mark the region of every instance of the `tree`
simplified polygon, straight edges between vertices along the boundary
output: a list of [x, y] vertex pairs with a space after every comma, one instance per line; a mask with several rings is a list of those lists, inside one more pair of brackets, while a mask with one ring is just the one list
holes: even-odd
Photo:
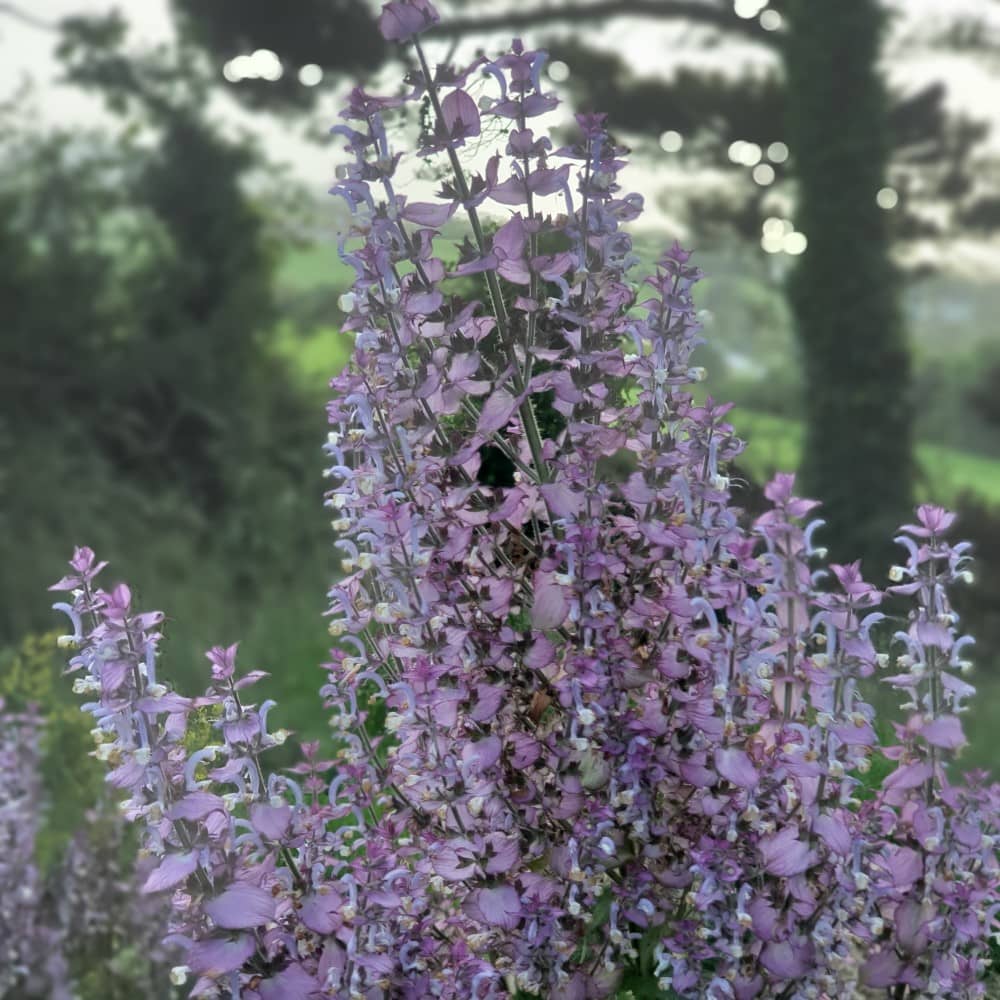
[[[843, 0], [835, 6], [794, 0], [786, 7], [789, 31], [783, 47], [789, 94], [788, 139], [796, 154], [798, 188], [797, 223], [809, 236], [809, 250], [799, 258], [789, 285], [805, 365], [807, 429], [802, 472], [806, 490], [822, 498], [841, 550], [878, 555], [883, 566], [893, 554], [879, 539], [890, 537], [894, 514], [909, 505], [912, 479], [910, 364], [898, 306], [899, 279], [891, 260], [887, 220], [872, 194], [884, 186], [888, 155], [886, 94], [875, 67], [885, 20], [875, 0]], [[855, 468], [858, 478], [850, 481], [842, 470]], [[844, 128], [848, 108], [851, 128]]]
[[[130, 53], [123, 20], [112, 17], [69, 19], [62, 26], [60, 57], [69, 81], [103, 96], [111, 110], [114, 131], [42, 128], [23, 107], [0, 108], [0, 244], [8, 262], [0, 279], [0, 308], [6, 318], [0, 345], [0, 455], [3, 527], [0, 554], [10, 571], [0, 592], [0, 642], [15, 640], [39, 623], [31, 593], [45, 585], [47, 551], [72, 536], [112, 539], [137, 557], [175, 566], [211, 547], [234, 589], [244, 592], [306, 575], [304, 553], [316, 552], [317, 524], [305, 522], [297, 512], [305, 482], [320, 490], [308, 404], [273, 352], [275, 250], [266, 219], [247, 190], [246, 177], [262, 160], [249, 144], [223, 136], [205, 110], [208, 84], [187, 50]], [[198, 575], [192, 562], [180, 572]]]
[[[541, 31], [560, 24], [580, 25], [571, 38], [549, 39], [547, 48], [575, 69], [568, 83], [576, 104], [608, 111], [626, 134], [655, 138], [668, 129], [682, 134], [691, 159], [740, 174], [735, 200], [694, 191], [687, 199], [688, 214], [703, 231], [722, 222], [746, 236], [759, 239], [763, 217], [774, 213], [772, 191], [784, 181], [796, 191], [795, 223], [810, 241], [789, 285], [806, 380], [807, 460], [803, 470], [806, 488], [825, 499], [838, 552], [863, 551], [880, 559], [885, 525], [896, 521], [910, 502], [912, 483], [909, 369], [897, 302], [900, 280], [889, 258], [893, 242], [939, 233], [939, 224], [927, 210], [927, 202], [953, 199], [952, 221], [959, 226], [981, 225], [990, 213], [971, 212], [973, 154], [984, 133], [982, 126], [946, 115], [942, 85], [890, 98], [876, 68], [885, 31], [885, 11], [877, 0], [849, 1], [822, 12], [793, 0], [680, 0], [585, 0], [567, 5], [533, 4], [496, 12], [475, 0], [460, 3], [464, 16], [447, 19], [435, 36], [454, 39], [500, 32]], [[669, 79], [637, 75], [624, 56], [593, 45], [590, 30], [615, 17], [664, 20], [697, 28], [701, 46], [735, 39], [770, 51], [778, 58], [771, 72], [741, 79], [684, 68]], [[200, 5], [173, 0], [192, 36], [206, 42], [215, 59], [232, 58], [239, 45], [266, 45], [294, 67], [302, 62], [305, 40], [333, 30], [342, 11], [308, 9], [302, 19], [285, 19], [279, 29], [266, 0], [239, 3], [242, 29], [234, 28], [235, 4]], [[358, 53], [331, 46], [325, 67], [358, 66], [359, 53], [374, 63], [382, 54], [363, 35]], [[236, 96], [261, 106], [272, 96], [287, 107], [286, 87], [270, 91], [259, 81], [243, 80], [235, 87]], [[892, 222], [875, 203], [876, 192], [889, 183], [890, 164], [898, 185], [883, 196], [898, 201]], [[746, 167], [776, 140], [780, 151], [751, 181]], [[820, 32], [836, 26], [841, 63], [833, 63]], [[733, 164], [733, 142], [744, 143], [744, 163]], [[853, 468], [851, 481], [827, 470]], [[300, 88], [305, 103], [320, 89]], [[954, 47], [957, 38], [949, 36], [934, 41]], [[977, 187], [977, 205], [990, 207]], [[787, 137], [791, 155], [779, 148]], [[850, 453], [847, 464], [832, 459]]]

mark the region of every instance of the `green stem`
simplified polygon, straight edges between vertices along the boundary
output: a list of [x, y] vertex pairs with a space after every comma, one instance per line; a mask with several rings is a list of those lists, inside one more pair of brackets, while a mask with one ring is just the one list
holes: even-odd
[[[487, 270], [485, 274], [494, 314], [498, 325], [498, 330], [512, 370], [512, 379], [515, 391], [519, 397], [525, 393], [525, 384], [510, 330], [510, 323], [502, 293], [495, 271]], [[487, 251], [487, 242], [476, 208], [470, 204], [471, 194], [454, 144], [446, 140], [445, 146], [462, 202], [468, 216], [478, 248], [485, 257]], [[525, 397], [519, 406], [519, 410], [539, 482], [549, 481], [549, 472], [542, 451], [542, 441], [534, 411], [529, 398]], [[443, 128], [444, 118], [439, 97], [424, 52], [418, 41], [414, 38], [414, 46], [424, 77], [428, 94], [438, 122]]]

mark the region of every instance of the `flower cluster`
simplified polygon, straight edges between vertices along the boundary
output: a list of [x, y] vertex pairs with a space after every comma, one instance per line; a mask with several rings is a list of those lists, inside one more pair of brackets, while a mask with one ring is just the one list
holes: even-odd
[[140, 892], [155, 861], [151, 858], [134, 859], [129, 827], [108, 797], [86, 812], [82, 826], [75, 832], [62, 860], [50, 877], [71, 971], [77, 987], [73, 994], [84, 997], [140, 993], [149, 1000], [177, 996], [168, 978], [175, 951], [164, 941], [169, 908], [166, 898]]
[[[691, 394], [704, 372], [690, 363], [700, 330], [692, 295], [700, 273], [676, 244], [641, 285], [629, 277], [636, 259], [624, 225], [640, 215], [642, 199], [619, 188], [624, 155], [598, 114], [577, 115], [578, 138], [556, 150], [536, 121], [558, 103], [542, 84], [545, 55], [514, 43], [502, 57], [432, 71], [417, 35], [438, 19], [429, 0], [394, 0], [383, 7], [383, 35], [413, 44], [418, 65], [403, 96], [377, 97], [355, 88], [337, 128], [351, 157], [333, 190], [353, 212], [339, 249], [357, 276], [343, 303], [356, 343], [350, 366], [331, 383], [328, 498], [344, 575], [330, 591], [330, 633], [337, 638], [322, 691], [340, 749], [329, 762], [309, 743], [295, 778], [265, 774], [260, 755], [280, 737], [240, 693], [260, 672], [236, 679], [233, 647], [211, 651], [212, 684], [202, 698], [182, 698], [156, 678], [162, 615], [134, 611], [128, 588], [98, 589], [94, 553], [78, 549], [67, 578], [79, 690], [92, 693], [98, 748], [157, 862], [145, 888], [173, 891], [172, 941], [184, 946], [196, 996], [485, 999], [531, 995], [579, 1000], [613, 995], [627, 966], [645, 966], [661, 988], [689, 998], [844, 997], [870, 985], [975, 997], [998, 877], [992, 843], [997, 791], [949, 786], [942, 753], [960, 742], [957, 705], [971, 691], [945, 668], [961, 661], [943, 585], [964, 572], [962, 551], [940, 542], [944, 514], [925, 507], [905, 575], [924, 601], [907, 632], [901, 687], [909, 689], [915, 718], [900, 731], [899, 767], [872, 803], [856, 796], [878, 741], [860, 683], [889, 661], [873, 642], [884, 596], [852, 564], [823, 566], [812, 502], [795, 496], [793, 476], [778, 476], [765, 491], [771, 508], [751, 524], [733, 504], [727, 466], [742, 450], [721, 404]], [[432, 109], [417, 154], [444, 158], [450, 173], [435, 201], [411, 201], [393, 182], [403, 156], [389, 144], [388, 115], [412, 101]], [[462, 151], [490, 122], [506, 131], [506, 146], [470, 175]], [[472, 234], [454, 262], [442, 255], [441, 227], [461, 210]], [[511, 475], [500, 483], [481, 475], [487, 454], [505, 458]], [[480, 281], [483, 301], [457, 296], [455, 278]], [[479, 212], [488, 202], [508, 214], [494, 232]]]
[[210, 650], [211, 683], [203, 697], [185, 698], [168, 688], [157, 676], [160, 612], [139, 613], [132, 609], [130, 588], [120, 584], [107, 592], [95, 586], [95, 578], [104, 567], [86, 547], [76, 550], [70, 570], [52, 589], [70, 591], [73, 602], [54, 605], [69, 616], [73, 629], [62, 644], [78, 648], [68, 667], [77, 674], [73, 690], [95, 698], [82, 706], [94, 716], [95, 756], [109, 765], [108, 783], [129, 796], [120, 803], [125, 819], [143, 824], [143, 854], [156, 859], [141, 888], [146, 893], [172, 890], [173, 920], [166, 943], [184, 950], [186, 961], [171, 972], [178, 985], [194, 974], [193, 995], [215, 995], [220, 978], [235, 996], [254, 996], [240, 990], [238, 970], [255, 962], [266, 968], [269, 951], [295, 949], [297, 941], [274, 930], [281, 908], [291, 909], [293, 893], [305, 883], [288, 847], [298, 847], [302, 858], [308, 823], [293, 823], [303, 804], [302, 791], [292, 778], [263, 773], [259, 754], [285, 740], [285, 731], [268, 732], [269, 701], [257, 706], [244, 703], [244, 690], [265, 675], [259, 670], [235, 676], [236, 646]]
[[897, 540], [909, 554], [905, 565], [892, 567], [890, 592], [914, 599], [907, 628], [894, 635], [903, 652], [894, 659], [897, 672], [885, 680], [906, 695], [907, 724], [894, 727], [899, 744], [884, 751], [898, 766], [885, 780], [878, 802], [875, 835], [889, 839], [893, 847], [876, 859], [870, 906], [879, 928], [891, 929], [864, 969], [867, 983], [874, 986], [904, 986], [921, 996], [981, 996], [989, 936], [995, 931], [995, 915], [1000, 909], [995, 841], [1000, 833], [1000, 789], [985, 784], [985, 774], [971, 774], [965, 787], [950, 784], [946, 764], [966, 742], [959, 716], [976, 690], [962, 677], [972, 665], [963, 654], [974, 639], [957, 633], [958, 618], [949, 602], [949, 588], [972, 581], [967, 543], [951, 544], [946, 538], [955, 514], [927, 504], [917, 510], [919, 523], [904, 525]]
[[[124, 843], [125, 824], [102, 803], [90, 812], [60, 861], [47, 871], [40, 868], [36, 858], [40, 832], [54, 803], [50, 802], [40, 779], [42, 763], [40, 740], [45, 723], [35, 708], [15, 713], [0, 701], [0, 842], [3, 846], [0, 870], [0, 997], [61, 1000], [102, 995], [118, 986], [140, 986], [148, 998], [170, 996], [170, 988], [162, 971], [168, 966], [162, 942], [166, 912], [161, 899], [138, 896], [135, 866], [129, 863]], [[95, 962], [100, 960], [99, 985], [92, 982]]]
[[42, 722], [36, 711], [12, 712], [0, 698], [0, 873], [0, 996], [50, 996], [56, 1000], [68, 1000], [71, 996], [60, 928], [48, 917], [44, 882], [35, 859], [36, 842], [41, 822], [40, 740]]

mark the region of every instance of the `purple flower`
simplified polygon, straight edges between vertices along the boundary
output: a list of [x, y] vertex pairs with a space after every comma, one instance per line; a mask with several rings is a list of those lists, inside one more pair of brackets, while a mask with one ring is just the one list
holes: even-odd
[[[641, 214], [642, 197], [621, 190], [625, 157], [599, 115], [578, 115], [579, 135], [560, 150], [527, 124], [556, 103], [541, 87], [545, 55], [516, 42], [500, 57], [432, 71], [416, 35], [438, 20], [426, 1], [385, 3], [379, 26], [387, 39], [412, 41], [418, 66], [404, 95], [385, 99], [354, 89], [337, 130], [350, 158], [334, 190], [352, 212], [339, 246], [356, 279], [341, 308], [356, 345], [349, 365], [331, 382], [326, 494], [344, 574], [328, 592], [332, 648], [320, 691], [337, 748], [325, 762], [312, 742], [288, 774], [268, 773], [264, 753], [288, 734], [268, 727], [273, 703], [244, 701], [260, 670], [237, 678], [236, 645], [211, 650], [211, 684], [198, 699], [173, 694], [155, 675], [163, 615], [135, 611], [128, 587], [97, 590], [94, 554], [78, 549], [69, 578], [72, 668], [102, 734], [98, 751], [156, 863], [149, 885], [172, 890], [171, 930], [203, 994], [402, 997], [610, 996], [645, 951], [659, 989], [684, 997], [853, 996], [866, 984], [971, 996], [995, 911], [997, 790], [980, 782], [965, 790], [948, 783], [948, 756], [961, 745], [966, 637], [956, 635], [947, 587], [966, 577], [964, 548], [943, 541], [952, 515], [924, 506], [899, 538], [909, 558], [892, 576], [918, 605], [894, 638], [892, 685], [904, 691], [913, 714], [884, 753], [897, 765], [870, 803], [856, 792], [878, 740], [861, 683], [891, 658], [876, 646], [883, 594], [854, 563], [825, 565], [814, 501], [796, 496], [793, 475], [778, 475], [764, 490], [770, 507], [750, 525], [733, 504], [730, 466], [744, 448], [728, 419], [730, 405], [691, 392], [705, 374], [691, 360], [701, 340], [691, 253], [674, 244], [640, 286], [627, 223]], [[445, 173], [437, 201], [410, 203], [393, 180], [407, 154], [389, 147], [392, 112], [420, 100], [430, 111], [415, 157], [437, 157]], [[462, 145], [482, 132], [483, 113], [512, 126], [480, 176], [466, 174]], [[456, 266], [440, 257], [440, 228], [460, 211], [469, 226]], [[481, 465], [491, 451], [512, 470], [503, 485], [486, 485]], [[487, 199], [516, 209], [493, 233], [478, 211]], [[446, 279], [477, 274], [484, 293], [463, 301]], [[474, 101], [469, 80], [481, 69], [486, 92]]]
[[379, 30], [385, 39], [391, 41], [404, 41], [438, 23], [440, 18], [435, 6], [427, 0], [393, 0], [382, 5], [382, 12], [379, 18]]

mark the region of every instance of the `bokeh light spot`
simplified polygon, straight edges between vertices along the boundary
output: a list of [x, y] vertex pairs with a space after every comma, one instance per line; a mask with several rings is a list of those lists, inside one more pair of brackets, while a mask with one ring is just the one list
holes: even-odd
[[786, 232], [784, 220], [773, 216], [766, 218], [762, 225], [762, 231], [764, 236], [776, 238], [780, 241]]
[[303, 86], [310, 87], [318, 85], [323, 80], [323, 69], [317, 64], [306, 64], [301, 67], [298, 74], [299, 81]]
[[807, 237], [803, 233], [796, 231], [792, 231], [784, 236], [782, 242], [782, 250], [786, 253], [792, 255], [800, 255], [806, 250], [808, 243]]
[[739, 162], [748, 167], [753, 167], [761, 161], [763, 154], [761, 148], [758, 144], [751, 142], [744, 142], [741, 148]]
[[885, 210], [891, 210], [897, 206], [899, 199], [898, 192], [889, 185], [880, 189], [876, 195], [876, 202], [879, 207]]
[[785, 162], [788, 158], [789, 152], [788, 147], [783, 141], [776, 141], [769, 144], [767, 148], [767, 157], [773, 163], [779, 164]]
[[660, 135], [659, 143], [662, 150], [669, 153], [677, 152], [683, 147], [683, 136], [675, 130], [667, 130]]
[[279, 58], [273, 51], [266, 49], [257, 49], [250, 57], [253, 70], [252, 75], [271, 82], [279, 80], [283, 74], [283, 68]]
[[761, 239], [761, 246], [764, 251], [770, 254], [775, 254], [781, 252], [783, 248], [783, 234], [779, 233], [769, 232], [763, 235]]
[[734, 0], [734, 11], [737, 16], [744, 19], [751, 19], [757, 16], [768, 4], [768, 0]]
[[570, 77], [570, 69], [567, 63], [557, 60], [549, 64], [547, 71], [549, 78], [555, 82], [564, 82]]

